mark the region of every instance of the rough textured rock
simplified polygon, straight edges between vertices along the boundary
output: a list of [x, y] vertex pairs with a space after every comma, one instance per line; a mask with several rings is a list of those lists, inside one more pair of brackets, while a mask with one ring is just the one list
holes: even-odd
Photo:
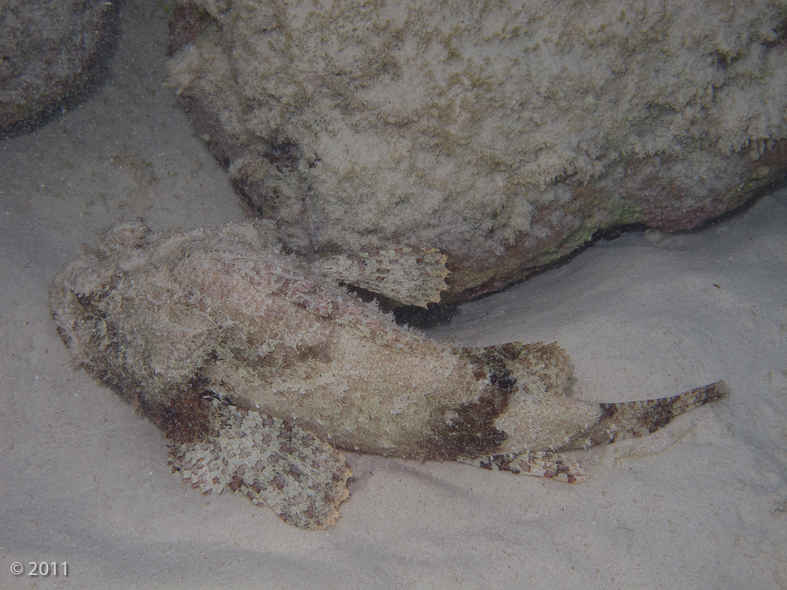
[[110, 2], [103, 0], [58, 0], [43, 2], [32, 0], [3, 0], [0, 4], [0, 136], [11, 135], [23, 132], [44, 120], [60, 106], [77, 102], [86, 87], [97, 76], [97, 68], [111, 47], [111, 38], [120, 1]]
[[497, 288], [575, 250], [597, 230], [641, 222], [664, 231], [686, 230], [740, 205], [764, 187], [783, 180], [787, 166], [787, 1], [757, 0], [743, 4], [695, 1], [614, 3], [554, 2], [545, 11], [543, 2], [487, 2], [471, 3], [259, 2], [248, 0], [195, 0], [180, 5], [173, 18], [169, 79], [216, 156], [227, 165], [234, 185], [254, 212], [274, 221], [288, 249], [311, 256], [378, 248], [394, 244], [435, 246], [449, 255], [451, 297], [464, 298]]

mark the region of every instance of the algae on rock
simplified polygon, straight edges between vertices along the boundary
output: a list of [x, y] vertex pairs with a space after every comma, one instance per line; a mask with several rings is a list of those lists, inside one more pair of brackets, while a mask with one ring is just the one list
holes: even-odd
[[461, 298], [496, 288], [570, 251], [596, 230], [639, 221], [665, 231], [690, 228], [742, 204], [759, 189], [783, 179], [787, 165], [787, 1], [759, 0], [745, 4], [683, 1], [588, 4], [565, 0], [544, 5], [540, 2], [335, 2], [331, 3], [195, 0], [182, 3], [173, 20], [173, 31], [187, 29], [169, 63], [169, 80], [218, 158], [226, 163], [236, 188], [255, 212], [274, 221], [287, 246], [303, 254], [350, 252], [396, 244], [431, 245], [449, 253], [452, 265], [451, 296]]

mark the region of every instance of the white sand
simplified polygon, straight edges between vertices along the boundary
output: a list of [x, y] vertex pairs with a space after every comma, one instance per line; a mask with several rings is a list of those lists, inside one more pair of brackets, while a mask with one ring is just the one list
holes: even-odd
[[[140, 216], [155, 228], [214, 226], [243, 216], [224, 174], [194, 134], [169, 91], [161, 87], [167, 16], [152, 3], [129, 1], [111, 81], [87, 103], [29, 135], [0, 143], [0, 588], [375, 588], [510, 587], [545, 588], [787, 588], [787, 341], [787, 190], [764, 198], [746, 214], [697, 234], [666, 237], [634, 234], [591, 248], [568, 265], [497, 295], [464, 306], [450, 326], [433, 331], [433, 336], [467, 344], [558, 340], [572, 355], [576, 368], [575, 395], [604, 402], [666, 396], [722, 378], [734, 389], [731, 398], [688, 414], [647, 440], [627, 441], [577, 456], [591, 475], [585, 484], [571, 485], [492, 472], [457, 464], [419, 463], [356, 455], [350, 457], [356, 479], [338, 525], [327, 532], [309, 532], [286, 526], [272, 512], [233, 495], [205, 498], [169, 473], [162, 434], [121, 399], [82, 371], [73, 369], [47, 311], [46, 291], [55, 273], [116, 221]], [[68, 561], [68, 577], [41, 579], [10, 574], [14, 561]]]

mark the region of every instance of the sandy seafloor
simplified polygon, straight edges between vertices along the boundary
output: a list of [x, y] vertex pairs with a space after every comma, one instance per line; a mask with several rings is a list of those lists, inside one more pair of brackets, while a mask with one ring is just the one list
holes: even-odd
[[[140, 217], [155, 228], [215, 226], [244, 217], [224, 173], [192, 131], [171, 92], [162, 86], [167, 15], [154, 4], [136, 0], [127, 4], [110, 81], [86, 103], [32, 133], [0, 144], [0, 588], [506, 588], [787, 588], [787, 190], [763, 198], [747, 213], [698, 233], [671, 236], [634, 234], [593, 246], [566, 265], [506, 291], [463, 306], [450, 325], [432, 331], [434, 337], [468, 345], [487, 345], [509, 341], [559, 341], [572, 356], [577, 371], [574, 395], [588, 400], [623, 401], [670, 395], [723, 378], [733, 389], [732, 397], [681, 417], [654, 436], [576, 454], [591, 476], [583, 484], [569, 485], [449, 463], [421, 463], [350, 454], [356, 478], [338, 526], [318, 533], [296, 529], [239, 496], [204, 497], [169, 472], [162, 434], [115, 394], [72, 365], [48, 315], [47, 288], [54, 275], [115, 222]], [[68, 576], [37, 578], [10, 574], [12, 562], [68, 562]]]

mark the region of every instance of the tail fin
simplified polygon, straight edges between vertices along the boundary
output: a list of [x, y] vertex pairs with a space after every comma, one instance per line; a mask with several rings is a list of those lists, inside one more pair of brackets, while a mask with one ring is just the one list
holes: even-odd
[[[598, 420], [569, 438], [566, 443], [556, 448], [539, 451], [509, 452], [473, 458], [459, 457], [459, 461], [488, 469], [549, 478], [568, 483], [582, 482], [586, 475], [579, 465], [569, 462], [559, 452], [584, 449], [597, 445], [606, 444], [632, 437], [636, 438], [648, 435], [668, 424], [674, 417], [692, 409], [724, 397], [731, 391], [725, 382], [719, 381], [672, 397], [625, 403], [603, 403], [594, 405], [601, 411]], [[590, 407], [594, 404], [584, 404]]]
[[722, 398], [730, 394], [730, 389], [724, 381], [718, 381], [708, 385], [688, 391], [673, 397], [621, 403], [599, 403], [602, 413], [597, 422], [573, 437], [560, 451], [580, 449], [610, 443], [628, 438], [638, 438], [652, 433], [666, 425], [675, 417], [692, 409]]

